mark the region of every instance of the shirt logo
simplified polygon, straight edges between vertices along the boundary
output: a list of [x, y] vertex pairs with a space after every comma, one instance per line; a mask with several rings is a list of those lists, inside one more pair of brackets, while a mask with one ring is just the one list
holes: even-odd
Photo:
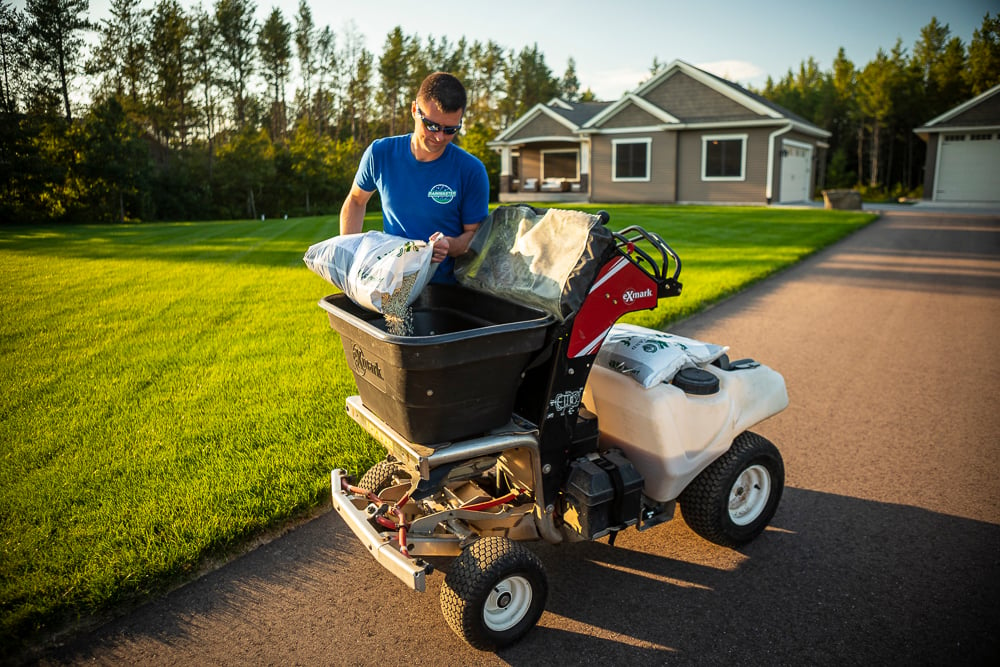
[[438, 184], [433, 186], [428, 193], [428, 197], [438, 204], [448, 204], [456, 197], [457, 193], [454, 189], [444, 184]]

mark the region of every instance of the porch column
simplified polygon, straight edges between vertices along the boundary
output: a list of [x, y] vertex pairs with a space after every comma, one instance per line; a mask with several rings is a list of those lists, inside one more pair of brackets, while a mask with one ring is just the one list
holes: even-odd
[[500, 148], [501, 160], [501, 166], [499, 184], [499, 193], [508, 193], [512, 190], [510, 189], [511, 173], [511, 150], [509, 146], [504, 146]]
[[589, 137], [580, 143], [580, 188], [581, 192], [589, 192], [589, 176], [591, 157], [590, 147], [591, 148]]

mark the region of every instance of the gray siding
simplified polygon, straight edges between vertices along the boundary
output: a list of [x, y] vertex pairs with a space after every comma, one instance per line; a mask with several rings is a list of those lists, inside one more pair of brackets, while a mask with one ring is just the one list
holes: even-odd
[[702, 137], [706, 135], [727, 134], [731, 132], [688, 131], [680, 133], [679, 146], [677, 200], [683, 202], [750, 203], [765, 203], [768, 137], [773, 128], [733, 130], [731, 134], [747, 134], [746, 172], [744, 181], [702, 181]]
[[[645, 202], [668, 203], [676, 201], [677, 132], [662, 132], [609, 135], [595, 135], [592, 140], [591, 200], [602, 202]], [[650, 155], [650, 182], [618, 182], [612, 181], [612, 139], [638, 139], [651, 138]]]
[[924, 187], [923, 198], [927, 200], [933, 199], [934, 191], [934, 184], [936, 175], [937, 155], [942, 134], [935, 133], [929, 135], [927, 143], [927, 149], [925, 163]]
[[996, 126], [1000, 120], [1000, 92], [970, 108], [941, 125], [936, 126], [945, 131], [948, 126]]
[[605, 123], [601, 125], [601, 129], [618, 128], [640, 127], [662, 125], [663, 121], [655, 117], [644, 110], [633, 104], [629, 104], [611, 118]]
[[540, 113], [537, 117], [530, 122], [523, 128], [514, 134], [509, 140], [515, 141], [537, 137], [559, 136], [572, 137], [576, 136], [573, 132], [564, 125], [549, 116]]
[[644, 95], [645, 99], [685, 122], [742, 120], [762, 118], [730, 98], [715, 91], [681, 72], [677, 72]]

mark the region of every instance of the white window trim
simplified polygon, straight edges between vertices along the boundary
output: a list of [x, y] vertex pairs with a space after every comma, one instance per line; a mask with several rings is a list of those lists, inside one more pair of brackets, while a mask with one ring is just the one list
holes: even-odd
[[541, 178], [544, 182], [546, 178], [545, 171], [545, 158], [546, 154], [564, 153], [576, 154], [576, 175], [573, 180], [580, 180], [580, 166], [581, 158], [579, 148], [573, 149], [554, 149], [540, 150], [541, 162], [540, 166]]
[[[651, 148], [652, 138], [633, 138], [629, 139], [612, 139], [612, 182], [649, 182], [651, 179]], [[617, 177], [617, 146], [620, 144], [646, 144], [646, 177]]]
[[[746, 161], [748, 140], [749, 134], [719, 134], [715, 135], [702, 135], [701, 168], [701, 173], [702, 181], [725, 181], [734, 182], [746, 180]], [[742, 140], [741, 149], [741, 163], [740, 176], [706, 176], [707, 160], [707, 144], [712, 141], [723, 140], [738, 140]]]

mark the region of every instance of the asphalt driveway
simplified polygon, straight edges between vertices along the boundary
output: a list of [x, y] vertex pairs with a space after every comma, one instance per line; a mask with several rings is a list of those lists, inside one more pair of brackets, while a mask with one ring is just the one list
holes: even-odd
[[855, 664], [998, 664], [1000, 652], [1000, 357], [993, 337], [1000, 329], [1000, 215], [912, 209], [894, 211], [839, 244], [672, 329], [676, 333], [730, 346], [733, 358], [751, 355], [785, 374], [791, 399], [789, 409], [756, 429], [777, 444], [787, 464], [786, 492], [770, 530], [739, 552], [707, 544], [678, 520], [646, 532], [626, 531], [612, 548], [604, 542], [562, 546], [534, 545], [549, 570], [551, 596], [539, 625], [523, 642], [496, 655], [471, 650], [451, 633], [439, 611], [440, 573], [430, 577], [427, 594], [412, 593], [371, 559], [336, 515], [328, 512], [204, 577], [44, 655], [41, 664], [566, 665], [623, 664], [832, 665]]

